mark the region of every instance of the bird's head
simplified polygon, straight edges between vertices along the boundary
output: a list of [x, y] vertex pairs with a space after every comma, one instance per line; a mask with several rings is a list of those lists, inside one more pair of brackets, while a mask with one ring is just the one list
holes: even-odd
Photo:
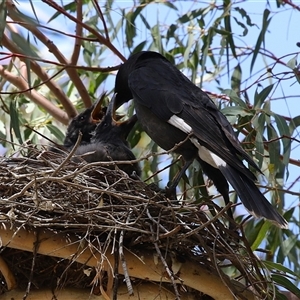
[[97, 125], [102, 119], [105, 115], [107, 108], [102, 106], [104, 98], [105, 100], [106, 93], [103, 93], [97, 101], [89, 108], [88, 108], [71, 120], [69, 124], [64, 142], [64, 146], [68, 148], [74, 146], [78, 138], [80, 131], [82, 134], [81, 143], [89, 143], [91, 138], [91, 134], [95, 129]]
[[115, 93], [108, 106], [104, 117], [98, 125], [95, 130], [93, 138], [93, 142], [118, 142], [120, 141], [127, 144], [126, 140], [130, 132], [135, 124], [137, 120], [136, 114], [125, 121], [119, 121], [121, 116], [116, 115], [117, 101], [116, 101], [118, 93]]
[[151, 60], [155, 59], [159, 59], [166, 60], [166, 58], [160, 54], [156, 52], [150, 51], [141, 51], [130, 56], [126, 62], [122, 64], [116, 76], [115, 85], [115, 93], [117, 93], [116, 100], [116, 106], [119, 107], [126, 102], [134, 98], [129, 87], [129, 83], [128, 82], [130, 74], [135, 70], [146, 65], [146, 64], [151, 63]]

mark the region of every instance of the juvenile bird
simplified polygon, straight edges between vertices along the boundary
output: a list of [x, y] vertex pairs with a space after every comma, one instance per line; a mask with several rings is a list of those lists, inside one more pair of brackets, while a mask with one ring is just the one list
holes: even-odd
[[97, 126], [89, 143], [79, 146], [75, 153], [82, 156], [87, 162], [106, 161], [115, 161], [118, 167], [129, 175], [131, 175], [134, 171], [136, 175], [140, 176], [141, 171], [138, 163], [128, 164], [118, 164], [117, 161], [126, 161], [137, 160], [131, 150], [127, 140], [128, 135], [137, 121], [136, 115], [134, 115], [126, 121], [121, 122], [115, 121], [115, 114], [116, 104], [115, 97], [113, 97], [108, 107], [105, 115]]
[[243, 159], [258, 172], [262, 172], [249, 155], [245, 152], [235, 134], [232, 127], [226, 118], [218, 109], [209, 96], [194, 84], [163, 56], [155, 52], [145, 51], [132, 55], [120, 68], [116, 76], [115, 89], [115, 95], [118, 105], [133, 99], [137, 116], [145, 132], [163, 149], [168, 150], [181, 143], [174, 151], [182, 155], [185, 160], [185, 164], [180, 173], [174, 179], [169, 189], [174, 191], [181, 177], [194, 159], [198, 160], [203, 170], [214, 183], [217, 189], [222, 195], [226, 203], [229, 203], [229, 190], [228, 181], [236, 191], [243, 204], [252, 215], [266, 218], [282, 228], [287, 228], [287, 222], [268, 201], [255, 185], [256, 177], [243, 163]]
[[90, 143], [92, 135], [92, 133], [95, 129], [97, 125], [101, 120], [104, 116], [106, 112], [107, 107], [102, 107], [103, 101], [107, 93], [103, 93], [99, 99], [99, 100], [94, 103], [90, 108], [88, 108], [71, 120], [67, 129], [66, 136], [63, 143], [64, 147], [71, 151], [77, 141], [80, 131], [82, 134], [80, 145], [84, 145]]

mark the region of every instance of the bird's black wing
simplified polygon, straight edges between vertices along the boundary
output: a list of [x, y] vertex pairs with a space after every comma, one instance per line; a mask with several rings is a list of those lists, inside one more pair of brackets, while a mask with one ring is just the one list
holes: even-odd
[[230, 125], [225, 116], [220, 113], [217, 108], [209, 97], [185, 77], [182, 73], [169, 63], [162, 62], [160, 65], [160, 60], [156, 60], [146, 66], [141, 67], [132, 72], [129, 77], [128, 83], [135, 100], [140, 104], [150, 108], [151, 112], [162, 120], [167, 122], [173, 115], [176, 115], [192, 128], [194, 135], [199, 139], [200, 143], [227, 163], [236, 168], [250, 178], [255, 179], [255, 176], [245, 167], [240, 159], [237, 155], [241, 155], [244, 158], [252, 165], [259, 169], [248, 154], [243, 150], [234, 134], [233, 130]]

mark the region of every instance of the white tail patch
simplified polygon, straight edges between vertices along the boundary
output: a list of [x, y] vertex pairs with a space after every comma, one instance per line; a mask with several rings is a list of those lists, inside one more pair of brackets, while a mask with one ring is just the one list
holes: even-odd
[[[215, 168], [217, 168], [220, 166], [226, 166], [226, 162], [223, 160], [218, 156], [209, 150], [205, 147], [201, 145], [196, 137], [191, 137], [190, 139], [193, 144], [198, 148], [198, 154], [201, 159], [209, 164]], [[181, 118], [175, 115], [173, 115], [168, 121], [168, 123], [179, 129], [185, 133], [188, 134], [192, 133], [192, 128]]]
[[201, 159], [215, 168], [219, 168], [219, 166], [227, 167], [226, 166], [226, 162], [214, 153], [209, 150], [205, 147], [200, 144], [197, 138], [193, 137], [189, 139], [191, 140], [191, 141], [198, 149], [198, 154]]

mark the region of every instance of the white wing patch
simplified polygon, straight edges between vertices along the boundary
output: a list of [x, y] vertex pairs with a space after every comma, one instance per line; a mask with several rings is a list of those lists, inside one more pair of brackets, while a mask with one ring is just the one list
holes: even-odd
[[175, 115], [173, 115], [167, 122], [177, 128], [184, 132], [184, 133], [189, 134], [192, 132], [192, 128], [182, 119], [178, 117]]

